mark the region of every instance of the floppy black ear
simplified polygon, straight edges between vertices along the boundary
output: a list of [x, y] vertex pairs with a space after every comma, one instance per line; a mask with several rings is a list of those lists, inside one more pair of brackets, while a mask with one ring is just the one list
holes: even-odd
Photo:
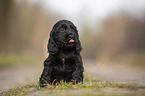
[[82, 49], [81, 43], [79, 39], [79, 36], [78, 31], [75, 25], [74, 25], [76, 33], [77, 33], [77, 42], [76, 49], [77, 53], [80, 53]]
[[58, 52], [58, 48], [52, 37], [50, 37], [47, 47], [48, 48], [48, 52], [51, 54], [56, 54]]
[[76, 46], [76, 50], [79, 54], [82, 49], [81, 44], [79, 39]]
[[48, 52], [51, 54], [56, 54], [58, 52], [58, 48], [54, 40], [53, 39], [53, 35], [52, 37], [53, 30], [50, 34], [50, 36], [47, 47], [48, 48]]

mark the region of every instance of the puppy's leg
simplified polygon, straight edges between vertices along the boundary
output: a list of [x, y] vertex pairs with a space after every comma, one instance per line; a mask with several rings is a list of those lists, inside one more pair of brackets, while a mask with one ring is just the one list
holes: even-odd
[[83, 75], [84, 69], [81, 57], [80, 55], [77, 59], [76, 57], [76, 68], [74, 72], [72, 74], [72, 79], [76, 81], [76, 83], [82, 82], [83, 84]]
[[82, 72], [83, 68], [82, 66], [78, 66], [74, 72], [73, 72], [72, 76], [72, 80], [75, 80], [76, 83], [78, 83], [82, 82], [83, 84], [83, 70]]
[[44, 68], [41, 76], [39, 82], [40, 85], [49, 84], [51, 83], [51, 70], [50, 66], [51, 62], [48, 57], [44, 62]]

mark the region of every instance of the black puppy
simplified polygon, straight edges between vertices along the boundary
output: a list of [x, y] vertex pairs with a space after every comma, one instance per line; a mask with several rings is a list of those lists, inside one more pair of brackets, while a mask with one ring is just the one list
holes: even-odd
[[47, 59], [44, 62], [44, 67], [43, 72], [40, 78], [40, 82], [39, 80], [40, 85], [47, 84], [54, 84], [62, 80], [65, 82], [69, 82], [74, 81], [78, 83], [78, 82], [82, 82], [83, 84], [83, 75], [84, 69], [82, 59], [80, 53], [80, 52], [82, 48], [79, 39], [78, 32], [76, 28], [72, 22], [67, 20], [59, 20], [54, 26], [50, 34], [50, 36], [47, 48], [48, 48], [49, 55]]

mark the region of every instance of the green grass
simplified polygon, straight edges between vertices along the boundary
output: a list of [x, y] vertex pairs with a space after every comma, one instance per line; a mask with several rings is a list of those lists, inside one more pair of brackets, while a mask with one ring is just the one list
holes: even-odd
[[103, 80], [90, 79], [86, 78], [84, 80], [84, 84], [78, 83], [79, 84], [65, 83], [61, 82], [61, 83], [54, 85], [49, 85], [49, 84], [45, 87], [41, 88], [36, 84], [29, 85], [25, 86], [18, 86], [14, 88], [12, 88], [6, 91], [0, 93], [0, 96], [24, 96], [24, 95], [47, 96], [49, 93], [49, 96], [98, 96], [96, 95], [101, 96], [141, 96], [145, 95], [145, 86], [133, 85], [129, 85], [121, 83], [114, 83]]
[[40, 61], [42, 59], [38, 57], [37, 56], [27, 55], [11, 54], [4, 54], [0, 53], [0, 66], [6, 66], [15, 65], [19, 65], [28, 64]]
[[126, 55], [122, 57], [121, 61], [125, 64], [127, 65], [134, 66], [139, 67], [137, 66], [144, 67], [145, 67], [145, 58], [144, 60], [145, 56], [145, 52], [140, 53], [134, 52], [132, 53], [126, 54]]

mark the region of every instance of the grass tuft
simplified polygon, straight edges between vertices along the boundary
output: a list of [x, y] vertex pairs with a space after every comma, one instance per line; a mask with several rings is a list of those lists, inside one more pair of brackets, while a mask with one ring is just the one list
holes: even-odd
[[[41, 88], [40, 87], [40, 86], [34, 84], [25, 86], [19, 86], [15, 88], [12, 88], [6, 91], [0, 93], [0, 96], [21, 96], [31, 94], [35, 92], [41, 92], [45, 95], [52, 92], [53, 96], [58, 96], [57, 95], [61, 96], [62, 89], [63, 90], [69, 90], [73, 91], [77, 90], [81, 96], [90, 96], [92, 94], [96, 94], [91, 92], [89, 93], [86, 91], [93, 90], [98, 90], [105, 88], [114, 88], [125, 89], [134, 90], [141, 89], [145, 89], [145, 86], [131, 85], [124, 84], [119, 82], [120, 83], [112, 83], [111, 81], [99, 80], [85, 78], [84, 80], [84, 84], [80, 83], [74, 83], [76, 84], [69, 82], [71, 83], [65, 83], [62, 81], [59, 83], [54, 84], [56, 85], [51, 85], [47, 84], [45, 87]], [[56, 93], [58, 94], [55, 95], [55, 91], [58, 91], [58, 89], [60, 94]], [[82, 92], [80, 92], [78, 91], [81, 90], [86, 90]], [[63, 93], [62, 96], [64, 95]], [[97, 91], [99, 92], [101, 91]], [[73, 94], [72, 92], [71, 94]], [[76, 94], [75, 96], [77, 96]]]

